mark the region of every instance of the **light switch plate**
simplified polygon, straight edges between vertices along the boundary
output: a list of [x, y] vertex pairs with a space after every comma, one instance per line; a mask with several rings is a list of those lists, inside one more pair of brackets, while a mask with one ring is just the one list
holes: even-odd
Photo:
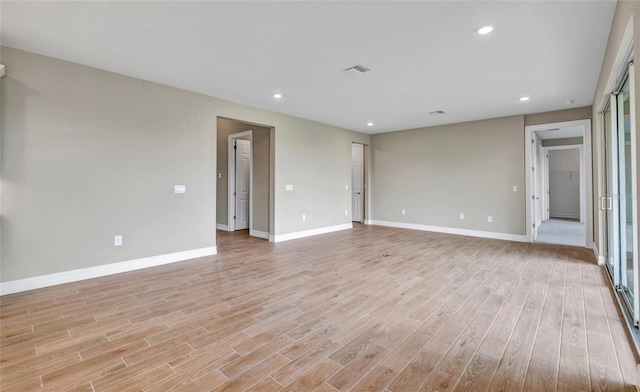
[[116, 235], [114, 238], [114, 246], [122, 246], [123, 242], [122, 235]]
[[459, 219], [463, 220], [464, 218], [464, 213], [460, 213], [459, 215]]
[[517, 192], [518, 187], [515, 185], [512, 187], [513, 191], [513, 192]]
[[174, 185], [174, 193], [178, 194], [181, 193], [186, 193], [186, 186], [184, 185]]
[[492, 216], [488, 216], [488, 222], [491, 223], [493, 222], [493, 217]]
[[285, 187], [285, 191], [293, 191], [294, 189], [294, 185], [292, 184], [286, 184]]

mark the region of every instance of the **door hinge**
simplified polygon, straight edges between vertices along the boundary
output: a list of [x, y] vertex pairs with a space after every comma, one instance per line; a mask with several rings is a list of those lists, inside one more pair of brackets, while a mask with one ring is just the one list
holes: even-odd
[[532, 167], [531, 170], [533, 173], [535, 171], [535, 167]]
[[535, 200], [535, 195], [532, 195], [531, 199], [534, 200]]
[[237, 150], [237, 146], [235, 144], [234, 146], [234, 150]]
[[236, 218], [236, 216], [233, 216], [234, 221]]
[[236, 196], [236, 192], [235, 193], [234, 191], [233, 196]]
[[534, 229], [536, 227], [535, 223], [533, 223], [532, 226]]
[[531, 139], [532, 144], [536, 143], [535, 142], [535, 140], [533, 139]]

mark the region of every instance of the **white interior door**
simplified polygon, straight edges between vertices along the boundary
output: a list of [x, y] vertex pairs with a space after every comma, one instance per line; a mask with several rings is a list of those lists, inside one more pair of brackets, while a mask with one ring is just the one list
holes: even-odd
[[249, 229], [249, 211], [250, 189], [251, 148], [250, 141], [239, 139], [235, 139], [235, 191], [235, 230]]
[[363, 145], [354, 143], [352, 146], [352, 221], [363, 222], [363, 205], [364, 183], [364, 164]]

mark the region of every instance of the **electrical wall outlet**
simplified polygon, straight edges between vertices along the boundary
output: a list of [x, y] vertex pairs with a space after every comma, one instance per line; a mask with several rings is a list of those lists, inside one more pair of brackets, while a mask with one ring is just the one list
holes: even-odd
[[406, 214], [406, 210], [404, 209], [401, 210], [402, 215], [405, 215]]
[[186, 186], [184, 185], [174, 185], [174, 193], [179, 194], [187, 193], [186, 192]]
[[303, 214], [302, 217], [302, 221], [306, 221], [306, 214]]
[[347, 184], [345, 184], [345, 190], [348, 190], [349, 189], [349, 185]]
[[512, 188], [513, 192], [517, 192], [518, 188], [515, 184]]
[[123, 242], [123, 239], [122, 235], [116, 235], [114, 238], [114, 246], [122, 246]]
[[488, 216], [488, 222], [491, 223], [493, 222], [493, 217], [492, 216]]
[[459, 219], [462, 220], [464, 220], [464, 213], [460, 213], [459, 215]]
[[348, 216], [348, 210], [345, 210], [345, 216]]

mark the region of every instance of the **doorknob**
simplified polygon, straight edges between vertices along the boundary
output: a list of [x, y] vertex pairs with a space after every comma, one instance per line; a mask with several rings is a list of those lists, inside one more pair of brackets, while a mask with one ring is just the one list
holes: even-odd
[[356, 192], [354, 193], [359, 195], [360, 193], [361, 192]]

